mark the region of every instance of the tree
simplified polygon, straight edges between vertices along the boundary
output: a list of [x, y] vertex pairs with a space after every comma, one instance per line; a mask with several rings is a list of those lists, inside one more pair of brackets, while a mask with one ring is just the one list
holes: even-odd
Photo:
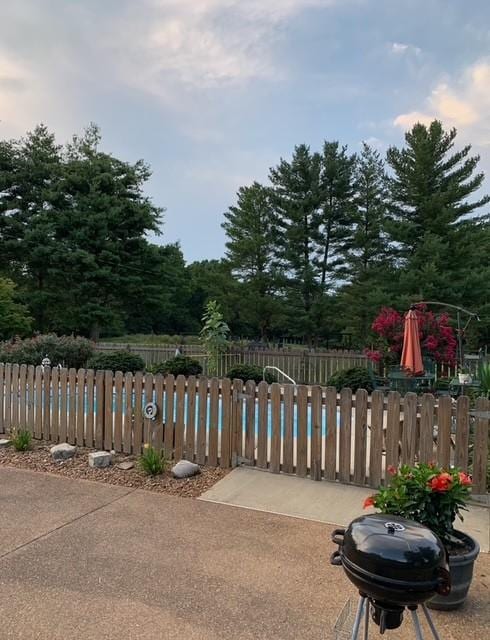
[[15, 289], [15, 285], [10, 279], [0, 278], [0, 339], [4, 340], [9, 339], [17, 335], [26, 335], [30, 330], [32, 318], [30, 318], [27, 308], [23, 305], [16, 301]]
[[275, 263], [274, 211], [271, 203], [270, 190], [255, 182], [249, 187], [240, 187], [237, 196], [237, 206], [230, 206], [225, 215], [225, 221], [222, 225], [227, 235], [227, 258], [234, 274], [244, 284], [243, 291], [246, 297], [246, 304], [242, 305], [242, 316], [247, 324], [259, 331], [262, 339], [269, 337], [278, 311], [278, 301], [275, 296], [277, 285], [277, 277]]
[[217, 375], [218, 371], [219, 356], [226, 350], [228, 342], [229, 327], [224, 321], [218, 303], [214, 300], [210, 300], [207, 304], [202, 320], [203, 324], [200, 334], [201, 340], [206, 349], [208, 356], [208, 374], [213, 375]]
[[278, 166], [270, 170], [270, 180], [272, 184], [271, 196], [277, 223], [275, 238], [277, 262], [282, 273], [282, 282], [289, 312], [289, 326], [293, 335], [302, 335], [311, 340], [316, 332], [314, 306], [321, 292], [319, 277], [320, 271], [317, 258], [317, 245], [319, 234], [319, 211], [321, 203], [320, 175], [321, 159], [318, 153], [311, 153], [309, 147], [303, 144], [295, 147], [291, 162], [282, 159]]
[[482, 187], [484, 174], [476, 172], [480, 156], [470, 156], [471, 145], [467, 145], [454, 152], [456, 129], [445, 132], [440, 121], [433, 121], [428, 127], [418, 122], [405, 136], [406, 146], [402, 149], [392, 147], [388, 150], [387, 159], [393, 173], [390, 182], [391, 209], [388, 229], [392, 240], [396, 243], [399, 265], [404, 269], [397, 285], [399, 292], [413, 298], [426, 299], [434, 296], [446, 302], [463, 303], [466, 285], [461, 288], [454, 285], [461, 280], [459, 275], [470, 256], [465, 238], [478, 219], [478, 210], [490, 201], [490, 196], [470, 197]]

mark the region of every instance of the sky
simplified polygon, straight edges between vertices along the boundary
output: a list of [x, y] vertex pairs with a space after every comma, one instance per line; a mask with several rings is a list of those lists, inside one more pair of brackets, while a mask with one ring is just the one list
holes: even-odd
[[416, 121], [442, 120], [445, 127], [457, 127], [459, 145], [470, 143], [481, 158], [480, 168], [490, 175], [490, 3], [486, 0], [268, 0], [14, 0], [3, 0], [0, 21], [0, 138], [19, 137], [43, 121], [62, 143], [93, 121], [102, 128], [102, 149], [131, 162], [143, 157], [154, 171], [146, 189], [155, 204], [166, 208], [160, 243], [179, 242], [187, 262], [224, 256], [223, 212], [236, 201], [236, 190], [255, 181], [267, 183], [268, 170], [283, 158], [290, 158], [295, 145], [305, 143], [319, 151], [324, 140], [338, 140], [354, 153], [364, 140], [384, 153], [390, 144], [402, 145], [404, 132]]

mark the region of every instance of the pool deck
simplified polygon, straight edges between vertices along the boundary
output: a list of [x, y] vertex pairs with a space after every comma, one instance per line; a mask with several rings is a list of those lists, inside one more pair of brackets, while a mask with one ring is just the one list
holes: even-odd
[[[362, 506], [366, 497], [375, 492], [371, 489], [324, 481], [316, 482], [306, 478], [300, 478], [283, 474], [275, 474], [245, 467], [238, 467], [201, 496], [200, 500], [230, 505], [276, 514], [336, 525], [345, 526], [353, 519], [364, 513], [374, 512], [374, 510], [363, 510]], [[490, 552], [490, 508], [483, 505], [472, 504], [467, 512], [463, 523], [457, 522], [457, 528], [468, 533], [477, 539], [483, 552]]]

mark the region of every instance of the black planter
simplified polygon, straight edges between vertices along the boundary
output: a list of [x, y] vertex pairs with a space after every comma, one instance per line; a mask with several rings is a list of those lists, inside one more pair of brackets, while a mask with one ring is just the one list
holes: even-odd
[[432, 609], [443, 610], [447, 611], [455, 609], [461, 606], [464, 602], [468, 593], [472, 580], [474, 563], [479, 553], [480, 549], [479, 543], [472, 537], [462, 532], [458, 531], [456, 533], [457, 537], [467, 542], [473, 548], [463, 555], [449, 556], [449, 566], [451, 581], [451, 593], [447, 596], [441, 596], [437, 595], [427, 602], [427, 606]]

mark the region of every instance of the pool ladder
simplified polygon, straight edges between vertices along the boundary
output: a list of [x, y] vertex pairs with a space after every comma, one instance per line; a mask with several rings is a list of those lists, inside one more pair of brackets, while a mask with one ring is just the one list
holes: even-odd
[[278, 367], [270, 365], [266, 365], [263, 369], [263, 377], [265, 381], [265, 374], [267, 370], [273, 370], [278, 372], [288, 379], [291, 383], [295, 385], [297, 384], [294, 379], [293, 379]]

